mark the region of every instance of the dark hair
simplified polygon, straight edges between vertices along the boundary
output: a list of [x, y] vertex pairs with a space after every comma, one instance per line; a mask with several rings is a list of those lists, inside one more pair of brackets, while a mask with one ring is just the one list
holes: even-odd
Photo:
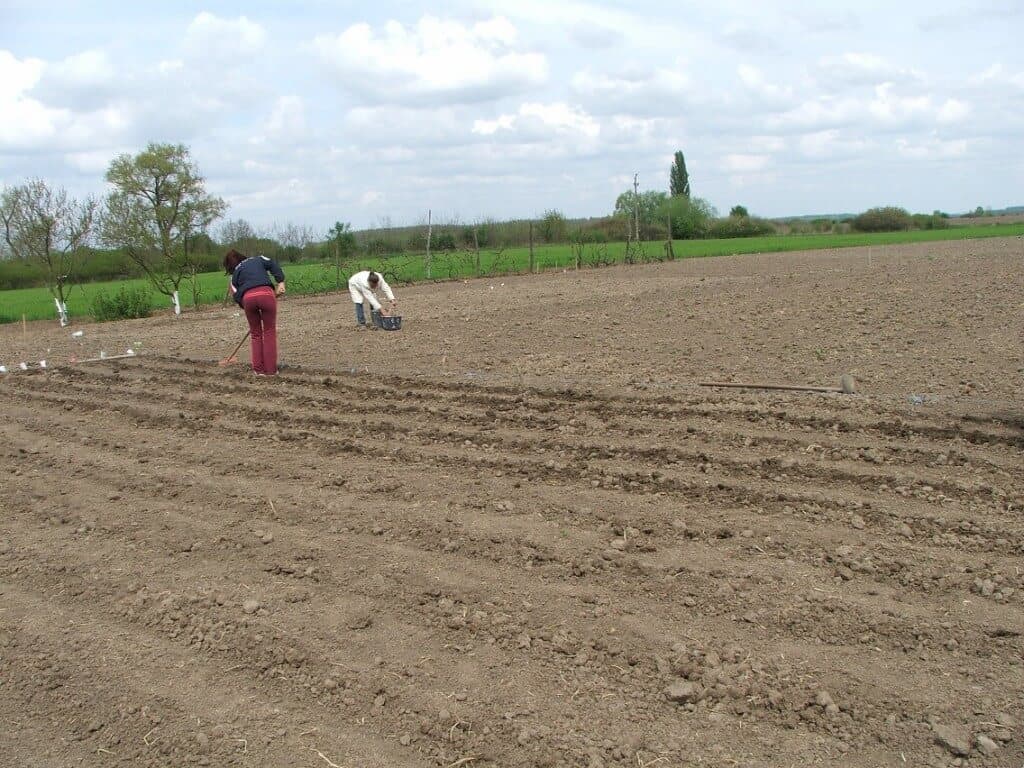
[[374, 285], [379, 284], [380, 277], [376, 272], [371, 271], [368, 276], [368, 280], [369, 284]]
[[224, 257], [224, 267], [227, 274], [232, 274], [235, 268], [248, 257], [234, 249], [230, 249]]

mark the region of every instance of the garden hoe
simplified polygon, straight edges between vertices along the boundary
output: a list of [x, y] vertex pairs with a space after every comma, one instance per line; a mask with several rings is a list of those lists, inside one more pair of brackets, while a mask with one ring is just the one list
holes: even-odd
[[232, 353], [231, 355], [219, 361], [218, 365], [225, 367], [233, 364], [237, 362], [237, 355], [242, 346], [249, 337], [251, 332], [252, 331], [247, 331]]

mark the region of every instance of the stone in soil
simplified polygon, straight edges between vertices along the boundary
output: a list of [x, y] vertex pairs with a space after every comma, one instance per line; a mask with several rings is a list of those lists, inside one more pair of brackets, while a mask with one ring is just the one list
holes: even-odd
[[257, 612], [260, 607], [260, 603], [256, 600], [250, 599], [243, 602], [242, 607], [243, 613], [249, 614], [253, 614]]
[[831, 695], [828, 691], [822, 690], [817, 694], [816, 703], [821, 707], [829, 714], [837, 714], [839, 709]]
[[939, 724], [934, 724], [933, 729], [935, 743], [943, 747], [953, 754], [961, 757], [965, 757], [969, 755], [971, 750], [969, 738], [957, 729], [947, 726]]
[[991, 756], [997, 752], [1000, 746], [991, 738], [984, 734], [977, 734], [975, 737], [975, 745], [979, 752], [986, 756]]
[[669, 686], [665, 692], [668, 699], [681, 704], [694, 703], [698, 702], [703, 696], [704, 692], [702, 686], [696, 683], [685, 681], [679, 681]]

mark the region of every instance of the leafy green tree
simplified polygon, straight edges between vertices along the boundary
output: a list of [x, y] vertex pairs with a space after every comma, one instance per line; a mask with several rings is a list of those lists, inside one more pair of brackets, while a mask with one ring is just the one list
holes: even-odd
[[647, 191], [637, 194], [631, 189], [617, 196], [613, 215], [630, 221], [634, 215], [638, 215], [641, 234], [653, 225], [662, 221], [659, 212], [669, 197], [663, 192], [655, 191]]
[[69, 197], [63, 188], [51, 188], [42, 179], [32, 179], [21, 185], [5, 189], [0, 197], [0, 216], [4, 229], [4, 242], [14, 258], [38, 264], [43, 270], [48, 288], [56, 301], [61, 324], [67, 324], [66, 300], [94, 225], [98, 202], [92, 199], [78, 201]]
[[105, 179], [114, 187], [107, 200], [107, 208], [102, 224], [102, 236], [107, 245], [122, 249], [147, 277], [158, 292], [173, 299], [176, 311], [179, 311], [178, 292], [184, 277], [191, 276], [194, 282], [199, 267], [195, 251], [196, 236], [207, 231], [211, 224], [223, 215], [227, 207], [224, 201], [207, 193], [204, 180], [185, 145], [150, 143], [145, 150], [134, 156], [123, 154], [112, 160]]
[[340, 289], [342, 284], [342, 265], [344, 261], [350, 258], [355, 254], [357, 246], [356, 237], [349, 223], [343, 223], [339, 221], [327, 232], [327, 247], [334, 260], [336, 272], [336, 288]]
[[739, 205], [735, 205], [730, 211], [729, 217], [744, 218], [750, 217], [748, 211], [745, 206]]
[[681, 196], [687, 198], [691, 196], [690, 182], [684, 156], [682, 151], [677, 151], [674, 156], [674, 161], [670, 171], [670, 196], [674, 197]]
[[336, 222], [332, 228], [328, 231], [328, 240], [337, 255], [341, 258], [349, 258], [356, 252], [356, 237], [349, 223]]
[[565, 242], [568, 237], [568, 227], [566, 218], [559, 210], [549, 209], [545, 213], [539, 225], [539, 231], [543, 240], [548, 243]]
[[706, 236], [712, 221], [717, 214], [715, 210], [707, 201], [700, 198], [690, 198], [682, 196], [675, 196], [667, 199], [658, 212], [659, 219], [671, 219], [672, 239], [698, 239]]

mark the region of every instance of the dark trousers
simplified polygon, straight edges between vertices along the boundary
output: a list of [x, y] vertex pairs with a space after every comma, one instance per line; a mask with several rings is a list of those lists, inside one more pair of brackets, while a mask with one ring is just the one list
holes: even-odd
[[250, 328], [252, 368], [254, 372], [269, 375], [277, 375], [276, 297], [274, 291], [271, 287], [257, 287], [246, 292], [242, 301], [243, 306]]
[[[365, 315], [364, 304], [359, 303], [355, 303], [355, 313], [358, 326], [366, 324], [366, 319]], [[371, 308], [371, 323], [376, 326], [380, 325], [380, 312]]]

